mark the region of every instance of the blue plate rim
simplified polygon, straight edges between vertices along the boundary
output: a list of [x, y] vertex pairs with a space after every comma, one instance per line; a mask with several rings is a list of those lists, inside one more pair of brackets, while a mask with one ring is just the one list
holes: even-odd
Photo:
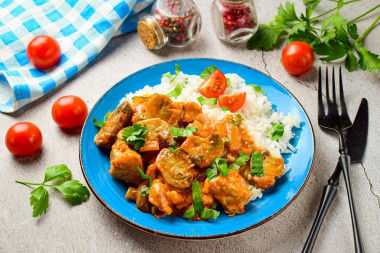
[[[97, 199], [112, 213], [121, 220], [130, 225], [140, 230], [168, 238], [191, 240], [199, 240], [223, 238], [239, 234], [260, 226], [266, 223], [276, 217], [289, 207], [300, 194], [306, 185], [309, 179], [314, 166], [315, 156], [315, 136], [313, 126], [307, 113], [303, 106], [295, 96], [283, 85], [271, 76], [269, 76], [261, 71], [247, 65], [227, 60], [212, 58], [183, 58], [167, 61], [166, 61], [151, 65], [141, 69], [125, 77], [107, 90], [96, 102], [89, 112], [87, 117], [82, 127], [79, 146], [79, 157], [81, 169], [88, 186]], [[159, 65], [183, 61], [195, 61], [197, 60], [210, 60], [230, 63], [237, 64], [261, 73], [275, 82], [287, 91], [297, 102], [306, 116], [310, 126], [313, 143], [313, 150], [312, 159], [306, 176], [301, 186], [288, 203], [275, 213], [260, 222], [246, 228], [227, 233], [204, 236], [184, 236], [161, 232], [145, 227], [139, 225], [130, 221], [116, 212], [102, 199], [94, 189], [87, 177], [82, 161], [82, 152], [81, 148], [82, 144], [83, 134], [84, 127], [89, 119], [89, 116], [101, 99], [115, 87], [119, 85], [127, 78], [133, 75], [136, 75], [140, 72]]]

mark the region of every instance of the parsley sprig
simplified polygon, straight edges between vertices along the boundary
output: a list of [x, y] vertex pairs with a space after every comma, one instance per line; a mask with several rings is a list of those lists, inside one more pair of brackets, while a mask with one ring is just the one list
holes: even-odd
[[141, 124], [135, 123], [134, 122], [133, 126], [128, 127], [123, 130], [123, 133], [122, 140], [130, 144], [134, 145], [134, 149], [137, 150], [139, 150], [145, 144], [145, 140], [144, 136], [147, 132], [147, 130], [146, 126], [142, 126]]
[[228, 176], [229, 169], [228, 168], [226, 160], [222, 158], [215, 158], [215, 160], [211, 162], [211, 168], [210, 168], [206, 170], [206, 174], [208, 178], [208, 181], [211, 181], [216, 178], [219, 170], [221, 174], [224, 177]]
[[205, 79], [210, 75], [217, 70], [217, 67], [215, 65], [211, 65], [203, 71], [200, 75], [200, 78]]
[[238, 154], [238, 158], [232, 163], [227, 167], [232, 170], [236, 170], [240, 168], [240, 166], [244, 165], [250, 160], [250, 156], [245, 154], [241, 151]]
[[202, 106], [208, 104], [214, 105], [217, 104], [217, 98], [209, 98], [207, 99], [202, 96], [198, 97], [197, 99]]
[[[294, 4], [288, 1], [283, 5], [281, 4], [275, 17], [268, 25], [264, 24], [259, 25], [258, 31], [254, 34], [248, 42], [248, 49], [261, 49], [265, 51], [270, 50], [276, 46], [284, 36], [282, 35], [287, 35], [288, 42], [299, 41], [304, 41], [310, 45], [315, 53], [321, 56], [320, 60], [329, 62], [346, 56], [345, 67], [350, 71], [355, 70], [358, 66], [365, 71], [372, 71], [376, 73], [380, 70], [380, 57], [363, 46], [363, 42], [370, 31], [375, 28], [380, 21], [379, 15], [360, 37], [357, 26], [354, 22], [362, 18], [380, 7], [380, 4], [375, 6], [363, 14], [349, 21], [338, 13], [346, 5], [360, 1], [356, 0], [345, 1], [343, 0], [334, 0], [338, 6], [321, 14], [313, 17], [313, 13], [322, 0], [303, 0], [306, 5], [305, 12], [299, 15], [296, 14]], [[333, 14], [328, 17], [324, 17], [332, 12]]]
[[220, 212], [213, 209], [204, 209], [203, 201], [202, 198], [202, 194], [200, 184], [196, 179], [192, 183], [193, 206], [193, 208], [186, 211], [183, 217], [189, 219], [193, 218], [195, 214], [196, 211], [199, 216], [199, 217], [204, 218], [210, 219], [211, 218], [216, 219], [220, 214]]
[[261, 154], [257, 152], [253, 152], [251, 156], [251, 168], [250, 172], [252, 175], [256, 175], [260, 177], [264, 175], [263, 168], [263, 158]]
[[[45, 187], [52, 187], [60, 191], [65, 197], [68, 202], [74, 205], [78, 205], [87, 200], [90, 194], [88, 188], [80, 183], [78, 180], [69, 180], [71, 177], [71, 172], [66, 165], [62, 164], [49, 167], [46, 169], [44, 181], [41, 183], [35, 183], [25, 182], [17, 180], [14, 182], [26, 185], [38, 185], [39, 187], [35, 189], [31, 192], [30, 205], [33, 206], [33, 217], [36, 217], [45, 213], [49, 205], [49, 193]], [[45, 184], [48, 182], [53, 182], [54, 180], [57, 184]]]

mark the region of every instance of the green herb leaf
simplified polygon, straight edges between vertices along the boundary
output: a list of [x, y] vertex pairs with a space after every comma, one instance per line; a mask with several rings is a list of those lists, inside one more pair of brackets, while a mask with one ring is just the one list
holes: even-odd
[[282, 21], [282, 23], [286, 23], [295, 21], [300, 20], [297, 16], [295, 11], [294, 4], [287, 1], [284, 6], [281, 3], [278, 11], [278, 15], [274, 18], [278, 21]]
[[204, 79], [205, 79], [210, 75], [217, 70], [217, 67], [212, 65], [209, 66], [211, 67], [206, 68], [200, 75], [201, 78]]
[[47, 168], [45, 172], [45, 177], [43, 183], [51, 181], [60, 180], [66, 180], [70, 178], [71, 176], [71, 172], [65, 164], [60, 164], [62, 165], [58, 165], [52, 166]]
[[231, 82], [230, 78], [226, 78], [227, 82], [227, 87], [230, 87], [231, 85], [230, 86]]
[[223, 137], [222, 139], [223, 143], [230, 142], [230, 139], [226, 137]]
[[255, 91], [263, 94], [266, 93], [266, 92], [261, 89], [261, 86], [254, 84], [248, 84], [248, 86], [251, 86]]
[[175, 64], [175, 71], [176, 73], [180, 73], [181, 70], [179, 65]]
[[237, 170], [241, 167], [235, 163], [232, 163], [227, 167], [231, 170]]
[[166, 96], [171, 98], [172, 97], [176, 98], [180, 95], [181, 95], [182, 90], [184, 87], [183, 85], [179, 84], [172, 90], [172, 91], [166, 94]]
[[359, 64], [361, 69], [364, 70], [372, 71], [376, 73], [380, 70], [380, 60], [379, 56], [373, 53], [360, 44], [359, 43], [355, 43], [355, 49], [359, 56]]
[[237, 163], [235, 164], [242, 166], [240, 165], [245, 165], [249, 160], [250, 159], [249, 155], [244, 154], [241, 150], [238, 154], [238, 158], [236, 159], [234, 163]]
[[195, 127], [186, 127], [185, 129], [181, 128], [179, 128], [171, 126], [169, 130], [170, 131], [170, 135], [174, 136], [174, 138], [187, 137], [195, 134], [193, 133], [196, 132], [198, 129]]
[[82, 184], [77, 180], [73, 180], [69, 181], [66, 181], [60, 184], [52, 186], [57, 189], [62, 193], [63, 193], [65, 197], [68, 202], [74, 205], [78, 205], [87, 200], [90, 194], [88, 188]]
[[100, 128], [105, 124], [103, 122], [99, 121], [94, 117], [93, 119], [93, 123], [98, 127]]
[[348, 34], [349, 34], [351, 38], [355, 40], [359, 38], [358, 29], [356, 24], [349, 24], [347, 27]]
[[227, 111], [232, 112], [230, 111], [228, 106], [223, 106], [221, 107], [222, 111]]
[[202, 106], [207, 104], [211, 104], [213, 105], [217, 103], [217, 98], [210, 98], [206, 99], [202, 96], [198, 97], [197, 99]]
[[251, 50], [256, 49], [260, 49], [266, 51], [267, 51], [273, 48], [277, 43], [278, 42], [281, 35], [284, 34], [285, 30], [289, 27], [283, 24], [274, 22], [270, 25], [260, 24], [257, 31], [248, 41], [247, 48]]
[[181, 147], [171, 146], [168, 148], [171, 152], [174, 152], [180, 149], [181, 149]]
[[99, 121], [94, 117], [93, 119], [93, 123], [97, 126], [101, 128], [104, 124], [106, 121], [108, 117], [108, 115], [112, 112], [108, 112], [108, 114], [107, 112], [103, 118], [103, 122]]
[[229, 172], [227, 164], [225, 159], [221, 158], [215, 158], [215, 159], [212, 163], [211, 161], [211, 165], [213, 168], [217, 168], [220, 171], [222, 176], [224, 177], [228, 176], [228, 172]]
[[183, 216], [181, 217], [188, 219], [192, 219], [194, 217], [195, 213], [195, 211], [193, 207], [192, 209], [186, 210]]
[[348, 69], [350, 72], [356, 69], [358, 64], [358, 61], [356, 57], [351, 50], [348, 50], [347, 52], [347, 56], [345, 61], [345, 65], [346, 69]]
[[141, 192], [142, 195], [146, 195], [149, 194], [152, 183], [152, 178], [144, 173], [142, 169], [138, 167], [137, 170], [143, 180], [144, 180], [148, 179], [148, 190], [145, 190]]
[[139, 150], [145, 143], [145, 139], [143, 136], [147, 133], [147, 129], [146, 126], [142, 126], [141, 124], [135, 123], [133, 124], [135, 125], [125, 128], [123, 131], [123, 133], [122, 140], [130, 144], [134, 145], [134, 149], [137, 150]]
[[234, 113], [237, 117], [243, 121], [245, 120], [243, 116], [239, 113]]
[[208, 181], [211, 181], [216, 178], [217, 174], [217, 168], [215, 167], [211, 168], [210, 168], [206, 170], [206, 174], [208, 178]]
[[41, 186], [32, 191], [31, 194], [32, 195], [30, 198], [30, 205], [33, 206], [33, 217], [37, 217], [43, 214], [44, 212], [45, 214], [48, 207], [49, 198], [49, 194], [45, 187]]
[[200, 217], [208, 219], [217, 219], [220, 214], [220, 212], [213, 209], [203, 209], [201, 213]]
[[193, 206], [198, 215], [200, 216], [204, 207], [202, 198], [202, 194], [200, 184], [197, 180], [194, 180], [192, 183], [192, 188], [193, 202]]
[[[24, 182], [16, 180], [16, 182], [21, 184], [28, 185], [41, 185], [37, 188], [31, 192], [30, 203], [33, 207], [33, 217], [36, 217], [46, 212], [48, 206], [49, 196], [48, 192], [45, 187], [46, 186], [53, 187], [57, 189], [65, 195], [67, 201], [74, 205], [79, 204], [88, 199], [90, 194], [88, 188], [77, 181], [78, 180], [67, 181], [71, 176], [71, 172], [66, 165], [62, 164], [60, 165], [52, 166], [47, 168], [45, 172], [45, 177], [43, 182], [39, 184], [37, 183]], [[59, 184], [53, 184], [46, 185], [45, 182], [58, 181], [67, 180]]]
[[161, 76], [169, 78], [171, 81], [173, 77], [170, 72], [168, 72], [164, 74]]
[[139, 119], [144, 120], [146, 119], [145, 115], [141, 115], [140, 117], [139, 115]]
[[274, 141], [277, 141], [283, 136], [284, 132], [284, 126], [280, 124], [272, 123], [272, 127], [268, 132], [268, 134], [272, 136], [272, 138], [270, 138]]
[[239, 126], [239, 122], [236, 121], [232, 119], [230, 120], [229, 121], [229, 122], [237, 126]]
[[260, 177], [264, 175], [263, 168], [263, 158], [261, 154], [257, 152], [253, 152], [251, 158], [251, 169], [250, 173], [253, 175], [256, 175]]

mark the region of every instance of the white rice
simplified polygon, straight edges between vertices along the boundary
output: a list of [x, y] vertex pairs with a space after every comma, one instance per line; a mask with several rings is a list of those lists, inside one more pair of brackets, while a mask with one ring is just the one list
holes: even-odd
[[[256, 144], [269, 151], [272, 156], [280, 158], [282, 153], [297, 152], [289, 142], [295, 136], [292, 132], [293, 127], [300, 128], [300, 123], [298, 117], [290, 114], [285, 115], [281, 112], [275, 112], [272, 107], [272, 104], [264, 94], [255, 91], [251, 86], [247, 86], [244, 79], [236, 74], [225, 74], [226, 78], [230, 78], [230, 87], [227, 88], [224, 94], [233, 94], [239, 92], [246, 92], [246, 101], [242, 108], [237, 111], [244, 117], [248, 132], [253, 138]], [[202, 95], [196, 90], [203, 81], [198, 75], [187, 75], [181, 72], [171, 84], [170, 79], [166, 77], [162, 77], [161, 84], [152, 87], [146, 86], [142, 89], [135, 92], [127, 94], [122, 100], [128, 99], [130, 102], [134, 96], [151, 95], [155, 93], [166, 94], [171, 91], [180, 83], [184, 86], [180, 95], [176, 98], [172, 98], [173, 101], [184, 102], [195, 102], [199, 104], [197, 98]], [[218, 105], [204, 105], [202, 107], [205, 117], [210, 120], [220, 120], [230, 112], [226, 111], [222, 111]], [[268, 132], [272, 127], [272, 123], [282, 124], [284, 127], [284, 133], [279, 141], [272, 141]], [[262, 196], [262, 190], [252, 186], [252, 200]], [[290, 169], [285, 166], [285, 173]]]

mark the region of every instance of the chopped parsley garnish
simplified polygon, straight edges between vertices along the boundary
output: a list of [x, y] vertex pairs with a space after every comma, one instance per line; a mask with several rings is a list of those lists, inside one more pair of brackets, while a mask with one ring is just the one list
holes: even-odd
[[268, 134], [272, 136], [271, 139], [274, 141], [279, 141], [279, 139], [283, 136], [284, 132], [284, 126], [280, 124], [272, 123], [272, 127], [268, 132]]
[[181, 149], [181, 147], [177, 147], [173, 145], [174, 146], [170, 146], [168, 149], [172, 152], [174, 152], [180, 149]]
[[172, 97], [176, 98], [180, 95], [181, 95], [182, 90], [184, 87], [182, 84], [178, 84], [172, 91], [166, 94], [166, 96], [171, 98]]
[[145, 115], [141, 115], [140, 117], [139, 115], [139, 119], [144, 120], [146, 119]]
[[263, 158], [261, 154], [257, 152], [253, 152], [255, 153], [252, 153], [251, 158], [252, 159], [251, 164], [252, 164], [250, 173], [253, 175], [256, 175], [260, 177], [264, 175], [263, 168]]
[[186, 211], [182, 217], [187, 219], [191, 219], [193, 218], [195, 214], [195, 210], [192, 208], [193, 209], [186, 210]]
[[170, 131], [170, 135], [174, 136], [175, 139], [177, 139], [181, 137], [187, 137], [192, 135], [199, 129], [195, 127], [186, 127], [185, 129], [181, 128], [179, 128], [171, 126], [169, 130]]
[[228, 176], [229, 169], [228, 168], [226, 160], [222, 158], [215, 158], [215, 160], [211, 162], [211, 168], [210, 168], [205, 171], [209, 181], [210, 181], [216, 177], [217, 175], [217, 173], [218, 169], [223, 177]]
[[208, 104], [213, 104], [213, 105], [217, 103], [217, 98], [210, 98], [206, 99], [202, 96], [198, 97], [197, 99], [202, 106]]
[[142, 196], [143, 195], [145, 195], [149, 194], [152, 183], [152, 178], [144, 173], [142, 169], [138, 167], [137, 170], [143, 180], [149, 179], [148, 180], [148, 189], [143, 191], [141, 191]]
[[147, 129], [146, 126], [142, 126], [141, 124], [136, 123], [132, 126], [128, 127], [123, 130], [123, 133], [122, 140], [130, 144], [134, 145], [134, 149], [137, 150], [139, 150], [145, 143], [145, 139], [143, 136], [147, 133]]
[[204, 209], [203, 201], [202, 198], [202, 194], [200, 184], [197, 180], [192, 181], [192, 185], [193, 205], [193, 209], [187, 210], [183, 216], [185, 218], [190, 219], [194, 217], [196, 211], [196, 213], [200, 216], [198, 217], [210, 219], [211, 218], [215, 219], [219, 216], [220, 212], [212, 209]]
[[232, 112], [230, 111], [228, 106], [223, 106], [220, 108], [224, 111], [227, 111]]
[[200, 75], [201, 78], [204, 79], [205, 79], [210, 75], [217, 70], [217, 67], [214, 65], [215, 66], [211, 65], [203, 71]]
[[244, 165], [249, 161], [250, 157], [251, 156], [244, 154], [241, 150], [238, 154], [238, 158], [235, 160], [236, 161], [232, 163], [227, 167], [232, 170], [236, 170], [240, 168], [240, 166]]
[[230, 142], [230, 139], [226, 137], [223, 137], [222, 139], [223, 143]]
[[231, 82], [230, 78], [226, 78], [227, 82], [227, 87], [230, 87]]
[[101, 128], [104, 124], [106, 122], [108, 115], [112, 112], [108, 112], [108, 114], [107, 112], [103, 118], [103, 122], [99, 121], [94, 117], [93, 119], [93, 123], [98, 127]]
[[230, 120], [229, 121], [229, 122], [237, 126], [239, 126], [239, 122], [236, 121], [232, 119]]
[[180, 73], [180, 69], [179, 65], [176, 64], [175, 67], [175, 74], [173, 77], [170, 72], [168, 72], [162, 75], [164, 77], [166, 77], [170, 79], [170, 83], [172, 83], [176, 78], [179, 74]]
[[243, 116], [239, 113], [234, 113], [235, 115], [243, 121], [245, 120]]
[[249, 84], [247, 85], [253, 87], [253, 88], [255, 91], [263, 94], [266, 93], [266, 92], [261, 89], [261, 86], [254, 84]]

